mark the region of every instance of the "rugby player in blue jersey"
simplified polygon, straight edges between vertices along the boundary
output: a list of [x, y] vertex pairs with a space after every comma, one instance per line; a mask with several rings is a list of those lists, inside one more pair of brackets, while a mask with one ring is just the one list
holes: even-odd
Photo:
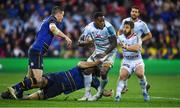
[[62, 37], [67, 41], [67, 45], [70, 46], [71, 46], [72, 42], [70, 38], [63, 33], [60, 29], [61, 22], [63, 18], [64, 12], [59, 6], [55, 6], [52, 10], [51, 15], [43, 20], [41, 27], [36, 36], [36, 38], [34, 42], [29, 49], [28, 53], [29, 63], [29, 67], [28, 72], [26, 76], [23, 81], [16, 84], [11, 87], [8, 87], [8, 89], [11, 94], [15, 99], [20, 98], [22, 97], [23, 91], [29, 90], [33, 88], [42, 87], [44, 87], [43, 86], [45, 82], [45, 78], [43, 76], [42, 78], [43, 72], [43, 55], [47, 52], [52, 40], [54, 36], [61, 37]]
[[[68, 94], [79, 89], [84, 88], [84, 78], [82, 74], [92, 72], [90, 73], [95, 73], [93, 76], [92, 80], [92, 84], [91, 84], [93, 88], [97, 89], [100, 84], [100, 83], [97, 77], [99, 72], [98, 68], [95, 66], [102, 62], [99, 61], [91, 62], [80, 61], [78, 64], [78, 66], [76, 66], [69, 70], [65, 71], [56, 72], [52, 73], [49, 73], [43, 76], [45, 82], [42, 88], [41, 87], [38, 91], [26, 96], [24, 96], [20, 99], [25, 99], [32, 100], [30, 99], [36, 100], [34, 99], [39, 100], [52, 98], [61, 94], [61, 93]], [[8, 91], [1, 93], [1, 97], [4, 99], [12, 99], [12, 96], [9, 91]], [[112, 90], [107, 90], [103, 92], [103, 96], [112, 96], [113, 92]]]

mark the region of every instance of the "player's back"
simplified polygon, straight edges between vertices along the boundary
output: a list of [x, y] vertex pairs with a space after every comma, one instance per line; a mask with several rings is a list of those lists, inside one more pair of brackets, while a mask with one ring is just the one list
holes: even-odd
[[52, 40], [54, 35], [52, 33], [50, 30], [49, 25], [51, 23], [55, 23], [58, 28], [60, 26], [60, 22], [59, 24], [54, 16], [50, 16], [46, 18], [45, 18], [42, 23], [40, 29], [37, 34], [36, 37], [35, 41], [34, 42], [31, 47], [31, 48], [36, 50], [40, 52], [42, 53], [40, 54], [43, 54], [47, 52]]
[[[138, 19], [138, 20], [134, 22], [134, 31], [137, 35], [142, 36], [142, 34], [145, 34], [150, 32], [149, 28], [148, 28], [146, 23], [140, 19]], [[125, 21], [132, 21], [131, 17], [127, 17], [129, 18], [125, 18], [122, 22], [122, 26], [121, 24], [120, 28], [122, 31], [124, 24]]]

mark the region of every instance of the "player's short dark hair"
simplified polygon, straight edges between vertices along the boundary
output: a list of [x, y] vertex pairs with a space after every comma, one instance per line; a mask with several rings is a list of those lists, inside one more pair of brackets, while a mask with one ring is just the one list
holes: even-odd
[[93, 16], [94, 19], [97, 19], [99, 17], [103, 17], [104, 15], [104, 13], [102, 12], [95, 12]]
[[65, 11], [59, 6], [54, 6], [52, 9], [51, 14], [54, 15], [59, 12]]
[[134, 22], [132, 21], [126, 21], [125, 20], [124, 25], [129, 25], [131, 28], [132, 30], [134, 27]]
[[137, 9], [140, 14], [140, 8], [137, 6], [133, 6], [132, 5], [131, 10], [133, 9]]

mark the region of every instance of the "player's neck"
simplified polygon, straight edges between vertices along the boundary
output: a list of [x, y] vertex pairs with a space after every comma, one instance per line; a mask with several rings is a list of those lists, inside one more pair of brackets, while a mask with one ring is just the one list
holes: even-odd
[[93, 23], [95, 28], [103, 30], [101, 29], [104, 29], [105, 25], [104, 26], [103, 28], [98, 27], [95, 23]]
[[138, 16], [136, 19], [131, 18], [131, 19], [133, 22], [137, 22], [139, 20]]

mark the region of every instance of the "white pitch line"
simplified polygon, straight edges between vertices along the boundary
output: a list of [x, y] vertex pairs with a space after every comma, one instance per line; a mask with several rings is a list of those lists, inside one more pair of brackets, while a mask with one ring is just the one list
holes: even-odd
[[161, 97], [155, 96], [151, 96], [151, 98], [158, 99], [162, 99], [171, 100], [175, 100], [180, 101], [180, 98], [168, 97]]

